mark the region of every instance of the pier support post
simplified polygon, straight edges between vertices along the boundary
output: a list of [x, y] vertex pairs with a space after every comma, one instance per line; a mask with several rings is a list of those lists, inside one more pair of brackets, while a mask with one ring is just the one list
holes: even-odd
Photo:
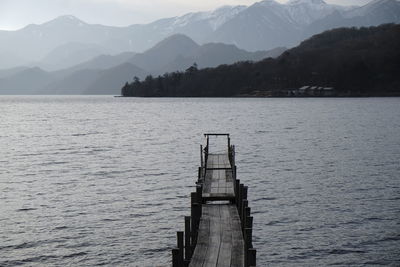
[[242, 202], [241, 218], [241, 226], [244, 233], [245, 225], [245, 216], [246, 218], [245, 210], [248, 206], [248, 200], [246, 199], [245, 198]]
[[178, 231], [177, 234], [177, 246], [179, 251], [178, 258], [178, 263], [180, 267], [183, 267], [184, 257], [184, 232], [180, 231]]
[[239, 200], [240, 180], [238, 179], [236, 179], [234, 180], [235, 184], [234, 188], [235, 192], [235, 202], [237, 209], [239, 204]]
[[[248, 226], [250, 222], [249, 221], [250, 216], [251, 208], [247, 206], [248, 207], [244, 207], [244, 211], [242, 224], [243, 229], [248, 228], [252, 228], [250, 225], [250, 227]], [[252, 225], [252, 222], [251, 223]]]
[[179, 264], [179, 250], [178, 248], [174, 248], [173, 250], [172, 248], [172, 267], [180, 267]]
[[248, 188], [249, 187], [245, 186], [243, 188], [243, 195], [242, 199], [245, 200], [247, 200], [248, 196]]
[[253, 228], [253, 218], [252, 216], [248, 216], [246, 219], [246, 228]]
[[249, 267], [255, 267], [256, 265], [256, 249], [251, 248], [249, 249], [248, 250], [248, 263]]
[[204, 146], [200, 145], [200, 152], [201, 166], [202, 168], [204, 166], [203, 153], [203, 147]]
[[245, 228], [245, 242], [247, 249], [254, 247], [252, 245], [252, 228]]
[[235, 145], [232, 145], [232, 151], [233, 149], [232, 155], [233, 161], [232, 165], [235, 165]]
[[247, 267], [251, 266], [250, 264], [249, 251], [252, 247], [252, 229], [250, 228], [245, 228], [244, 230], [244, 234], [245, 252], [245, 266]]
[[203, 185], [199, 184], [196, 186], [196, 190], [197, 202], [198, 204], [202, 204], [203, 200], [202, 199], [202, 186]]
[[243, 198], [243, 190], [244, 186], [243, 184], [239, 184], [239, 193], [238, 200], [239, 200], [237, 204], [238, 211], [240, 218], [242, 218], [241, 215], [242, 204]]
[[190, 261], [192, 255], [191, 246], [190, 242], [191, 238], [190, 222], [191, 218], [190, 216], [185, 216], [184, 221], [185, 219], [185, 261]]
[[202, 167], [199, 167], [198, 170], [198, 182], [201, 183], [203, 182], [202, 171]]
[[243, 221], [244, 215], [243, 201], [246, 200], [247, 202], [247, 198], [248, 188], [247, 186], [243, 186], [242, 192], [241, 195], [242, 200], [241, 202], [241, 206], [239, 212], [241, 217], [240, 217]]
[[194, 248], [196, 244], [197, 239], [198, 223], [199, 218], [197, 218], [198, 213], [197, 194], [194, 192], [192, 192], [191, 195], [191, 239], [191, 251], [194, 251]]

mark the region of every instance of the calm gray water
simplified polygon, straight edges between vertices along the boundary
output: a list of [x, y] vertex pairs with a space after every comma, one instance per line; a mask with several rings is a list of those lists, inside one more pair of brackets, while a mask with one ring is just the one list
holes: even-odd
[[82, 96], [1, 96], [0, 104], [0, 266], [24, 265], [29, 266], [168, 266], [170, 262], [170, 250], [176, 243], [176, 230], [183, 230], [184, 215], [189, 215], [189, 195], [193, 188], [199, 162], [199, 147], [204, 132], [229, 132], [237, 149], [238, 178], [249, 186], [249, 198], [254, 218], [254, 245], [257, 249], [259, 266], [352, 266], [377, 265], [400, 266], [400, 98], [324, 99], [146, 99]]

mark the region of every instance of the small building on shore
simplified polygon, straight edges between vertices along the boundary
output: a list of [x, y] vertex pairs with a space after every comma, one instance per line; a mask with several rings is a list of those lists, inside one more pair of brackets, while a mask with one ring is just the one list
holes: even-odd
[[303, 87], [292, 89], [287, 89], [286, 94], [287, 96], [292, 97], [313, 96], [318, 97], [329, 96], [333, 96], [335, 95], [335, 91], [333, 87], [329, 87], [311, 86], [301, 86]]

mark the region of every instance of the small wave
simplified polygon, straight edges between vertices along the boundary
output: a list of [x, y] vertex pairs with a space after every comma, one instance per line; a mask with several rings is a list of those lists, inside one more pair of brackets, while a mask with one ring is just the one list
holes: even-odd
[[280, 221], [271, 221], [265, 224], [266, 225], [270, 226], [275, 225], [281, 223]]
[[11, 249], [21, 249], [34, 247], [36, 246], [36, 242], [25, 242], [18, 244], [14, 245], [0, 246], [0, 250]]
[[331, 250], [327, 253], [329, 254], [342, 255], [347, 254], [351, 254], [355, 253], [359, 254], [366, 253], [365, 251], [361, 250], [354, 250], [338, 249], [335, 249]]
[[64, 226], [58, 226], [60, 227], [56, 227], [52, 230], [62, 230], [67, 229], [70, 227]]
[[65, 255], [61, 258], [69, 258], [83, 256], [87, 255], [87, 253], [85, 252], [76, 252], [78, 253], [74, 253], [67, 255]]
[[400, 239], [400, 235], [395, 235], [393, 236], [389, 236], [379, 240], [377, 241], [380, 242], [395, 241], [399, 241]]
[[51, 162], [45, 162], [37, 164], [39, 166], [46, 166], [57, 165], [66, 164], [69, 162], [61, 161], [53, 161]]
[[22, 265], [28, 263], [43, 263], [48, 260], [55, 259], [59, 258], [59, 256], [53, 255], [39, 255], [41, 256], [30, 257], [25, 259], [19, 260], [13, 260], [0, 262], [0, 265], [3, 266], [11, 266]]
[[18, 212], [22, 212], [29, 211], [38, 210], [35, 208], [22, 208], [15, 210]]
[[70, 136], [76, 136], [74, 137], [79, 136], [85, 136], [89, 134], [73, 134]]
[[390, 262], [382, 260], [380, 261], [368, 261], [363, 263], [363, 265], [367, 265], [378, 266], [378, 265], [382, 266], [386, 266], [390, 265]]
[[171, 248], [165, 247], [161, 248], [153, 248], [145, 249], [141, 249], [141, 254], [150, 256], [159, 254], [163, 252], [167, 251]]
[[258, 130], [254, 132], [257, 134], [260, 134], [269, 133], [272, 131], [262, 130]]
[[162, 172], [160, 173], [145, 173], [142, 175], [146, 177], [147, 176], [160, 176], [167, 175], [167, 173]]
[[278, 198], [272, 197], [264, 197], [260, 198], [253, 200], [254, 202], [266, 200], [275, 200]]
[[121, 219], [104, 218], [106, 219], [102, 219], [101, 221], [106, 222], [112, 222], [120, 220]]
[[303, 232], [307, 232], [315, 230], [317, 228], [311, 227], [308, 227], [300, 229], [297, 231]]

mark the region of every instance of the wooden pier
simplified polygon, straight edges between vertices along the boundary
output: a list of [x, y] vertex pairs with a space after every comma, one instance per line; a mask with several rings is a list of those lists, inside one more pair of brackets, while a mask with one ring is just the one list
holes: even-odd
[[[185, 231], [177, 232], [177, 248], [172, 249], [172, 267], [209, 267], [213, 266], [240, 267], [256, 266], [256, 251], [252, 245], [252, 233], [253, 219], [250, 215], [247, 198], [248, 188], [239, 182], [236, 176], [235, 153], [235, 146], [230, 144], [230, 134], [205, 134], [207, 142], [205, 147], [200, 146], [201, 165], [198, 170], [198, 179], [196, 183], [196, 192], [191, 193], [191, 216], [185, 216]], [[227, 139], [227, 148], [225, 152], [210, 153], [210, 137], [215, 137], [224, 135]]]

